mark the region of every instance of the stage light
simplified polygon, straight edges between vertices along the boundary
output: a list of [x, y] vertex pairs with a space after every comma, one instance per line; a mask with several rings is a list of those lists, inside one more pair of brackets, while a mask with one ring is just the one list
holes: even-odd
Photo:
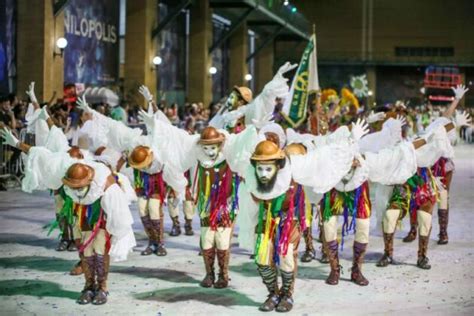
[[296, 13], [297, 11], [297, 9], [294, 5], [291, 9], [292, 14], [293, 13]]
[[213, 66], [212, 65], [209, 69], [209, 73], [212, 75], [213, 75], [217, 73], [217, 68]]
[[155, 66], [157, 66], [161, 64], [162, 62], [162, 58], [159, 56], [155, 56], [152, 61]]
[[284, 6], [288, 6], [289, 4], [289, 0], [284, 0], [283, 4]]
[[64, 37], [61, 37], [56, 40], [56, 45], [58, 49], [59, 47], [59, 54], [56, 50], [55, 48], [53, 51], [53, 57], [58, 56], [63, 56], [64, 50], [67, 46], [68, 42], [67, 41]]
[[244, 78], [245, 78], [246, 81], [251, 81], [253, 77], [252, 76], [251, 74], [246, 74]]
[[372, 96], [373, 95], [373, 91], [371, 90], [369, 90], [367, 94], [368, 96]]

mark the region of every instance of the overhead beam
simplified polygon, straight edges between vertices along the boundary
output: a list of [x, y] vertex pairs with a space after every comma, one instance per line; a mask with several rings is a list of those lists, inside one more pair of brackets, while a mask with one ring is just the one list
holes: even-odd
[[192, 0], [183, 0], [172, 12], [165, 17], [152, 32], [152, 39], [156, 37], [166, 26], [177, 18], [183, 9], [187, 8], [192, 2]]
[[220, 38], [216, 40], [210, 48], [209, 50], [209, 54], [211, 54], [214, 50], [222, 45], [239, 27], [244, 23], [246, 19], [255, 9], [256, 8], [250, 8], [238, 18], [236, 22], [231, 24], [229, 31], [224, 33]]
[[53, 7], [53, 12], [54, 16], [56, 16], [64, 9], [66, 5], [69, 1], [70, 0], [58, 0], [54, 2]]
[[278, 25], [280, 24], [274, 21], [266, 20], [249, 20], [251, 21], [247, 21], [247, 25], [252, 27], [253, 26], [273, 26]]
[[246, 60], [247, 63], [251, 60], [264, 48], [274, 40], [285, 27], [285, 25], [280, 25], [270, 36], [266, 37], [266, 39], [256, 48], [254, 52], [247, 57]]
[[222, 1], [216, 0], [211, 0], [210, 3], [210, 7], [213, 8], [239, 8], [248, 7], [244, 2], [240, 1], [234, 1], [226, 0]]

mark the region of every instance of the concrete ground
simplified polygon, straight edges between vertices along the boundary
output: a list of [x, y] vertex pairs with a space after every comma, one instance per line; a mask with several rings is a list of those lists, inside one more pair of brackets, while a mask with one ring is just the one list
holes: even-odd
[[[127, 262], [112, 265], [109, 277], [109, 302], [104, 306], [81, 306], [75, 303], [83, 285], [83, 277], [68, 276], [68, 272], [77, 259], [77, 253], [59, 252], [54, 251], [57, 241], [54, 236], [47, 237], [44, 226], [53, 219], [53, 199], [46, 193], [27, 194], [17, 190], [0, 193], [0, 315], [7, 315], [191, 315], [243, 315], [256, 315], [258, 306], [266, 297], [266, 291], [247, 252], [238, 248], [234, 241], [230, 263], [231, 287], [222, 290], [201, 288], [198, 284], [205, 274], [202, 259], [198, 254], [198, 235], [165, 238], [169, 256], [163, 257], [152, 256], [143, 257], [138, 253], [145, 245], [144, 235], [135, 207], [133, 211], [136, 221], [134, 227], [139, 245]], [[473, 231], [474, 219], [474, 146], [461, 145], [456, 148], [456, 171], [452, 186], [449, 234], [450, 242], [444, 246], [437, 245], [438, 223], [435, 215], [429, 251], [429, 257], [433, 266], [431, 270], [422, 270], [416, 267], [417, 243], [408, 244], [402, 243], [401, 238], [405, 235], [409, 225], [405, 222], [401, 231], [397, 232], [395, 244], [395, 257], [402, 264], [385, 268], [376, 268], [375, 263], [382, 253], [383, 245], [380, 230], [375, 223], [363, 272], [370, 281], [369, 287], [361, 287], [349, 282], [351, 261], [351, 237], [346, 239], [346, 248], [341, 254], [344, 273], [338, 286], [329, 286], [324, 283], [330, 268], [316, 261], [299, 265], [298, 277], [296, 282], [294, 315], [368, 315], [390, 314], [419, 315], [423, 313], [438, 315], [474, 315], [474, 235]], [[167, 218], [166, 227], [169, 232], [170, 222]], [[321, 245], [314, 242], [318, 250]]]

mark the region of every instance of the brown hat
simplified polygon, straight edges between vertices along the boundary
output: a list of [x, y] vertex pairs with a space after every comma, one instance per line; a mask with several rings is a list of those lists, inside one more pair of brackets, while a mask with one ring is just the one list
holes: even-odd
[[201, 132], [200, 139], [198, 143], [202, 145], [209, 145], [222, 143], [225, 139], [225, 136], [221, 133], [219, 133], [217, 129], [211, 126], [207, 127]]
[[75, 146], [73, 146], [66, 152], [68, 153], [70, 157], [78, 159], [84, 159], [84, 157], [79, 147]]
[[284, 159], [285, 157], [285, 153], [280, 149], [278, 145], [271, 141], [265, 140], [266, 141], [261, 141], [257, 146], [251, 158], [251, 160], [258, 161], [271, 161], [275, 160]]
[[131, 167], [135, 169], [143, 169], [149, 166], [152, 162], [153, 158], [153, 154], [150, 148], [146, 146], [136, 146], [129, 156], [128, 162]]
[[62, 180], [63, 184], [71, 188], [81, 188], [90, 185], [94, 177], [95, 172], [93, 168], [87, 165], [80, 163], [75, 163], [69, 167], [64, 178]]
[[273, 142], [278, 146], [280, 147], [280, 137], [276, 133], [268, 131], [264, 133], [266, 140], [272, 141]]
[[295, 155], [303, 155], [307, 153], [306, 147], [299, 143], [293, 143], [286, 146], [285, 151], [288, 156]]
[[246, 103], [250, 103], [251, 102], [253, 98], [253, 94], [251, 90], [247, 87], [243, 86], [239, 87], [238, 86], [234, 86], [234, 91], [238, 92], [240, 96]]

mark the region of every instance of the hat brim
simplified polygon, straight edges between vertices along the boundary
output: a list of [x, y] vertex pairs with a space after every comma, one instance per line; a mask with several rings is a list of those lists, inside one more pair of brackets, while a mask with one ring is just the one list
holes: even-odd
[[79, 180], [75, 179], [71, 179], [67, 177], [62, 178], [62, 183], [67, 186], [74, 189], [79, 188], [85, 187], [91, 184], [95, 174], [95, 172], [93, 168], [89, 166], [87, 166], [88, 172], [87, 176], [84, 178]]
[[251, 156], [251, 160], [256, 161], [266, 161], [270, 162], [272, 161], [284, 159], [286, 157], [284, 152], [281, 149], [280, 151], [272, 155], [253, 155]]
[[223, 142], [224, 142], [225, 138], [224, 135], [220, 134], [220, 136], [216, 138], [210, 139], [200, 139], [198, 142], [198, 144], [203, 145], [208, 145], [219, 144]]
[[234, 91], [238, 92], [240, 96], [245, 102], [250, 103], [252, 100], [244, 97], [244, 96], [240, 90], [240, 87], [236, 86], [234, 86], [233, 89]]
[[141, 162], [138, 163], [134, 161], [133, 160], [130, 156], [128, 162], [131, 167], [135, 169], [144, 169], [150, 165], [152, 165], [151, 164], [153, 160], [153, 151], [152, 153], [149, 149], [147, 157]]

